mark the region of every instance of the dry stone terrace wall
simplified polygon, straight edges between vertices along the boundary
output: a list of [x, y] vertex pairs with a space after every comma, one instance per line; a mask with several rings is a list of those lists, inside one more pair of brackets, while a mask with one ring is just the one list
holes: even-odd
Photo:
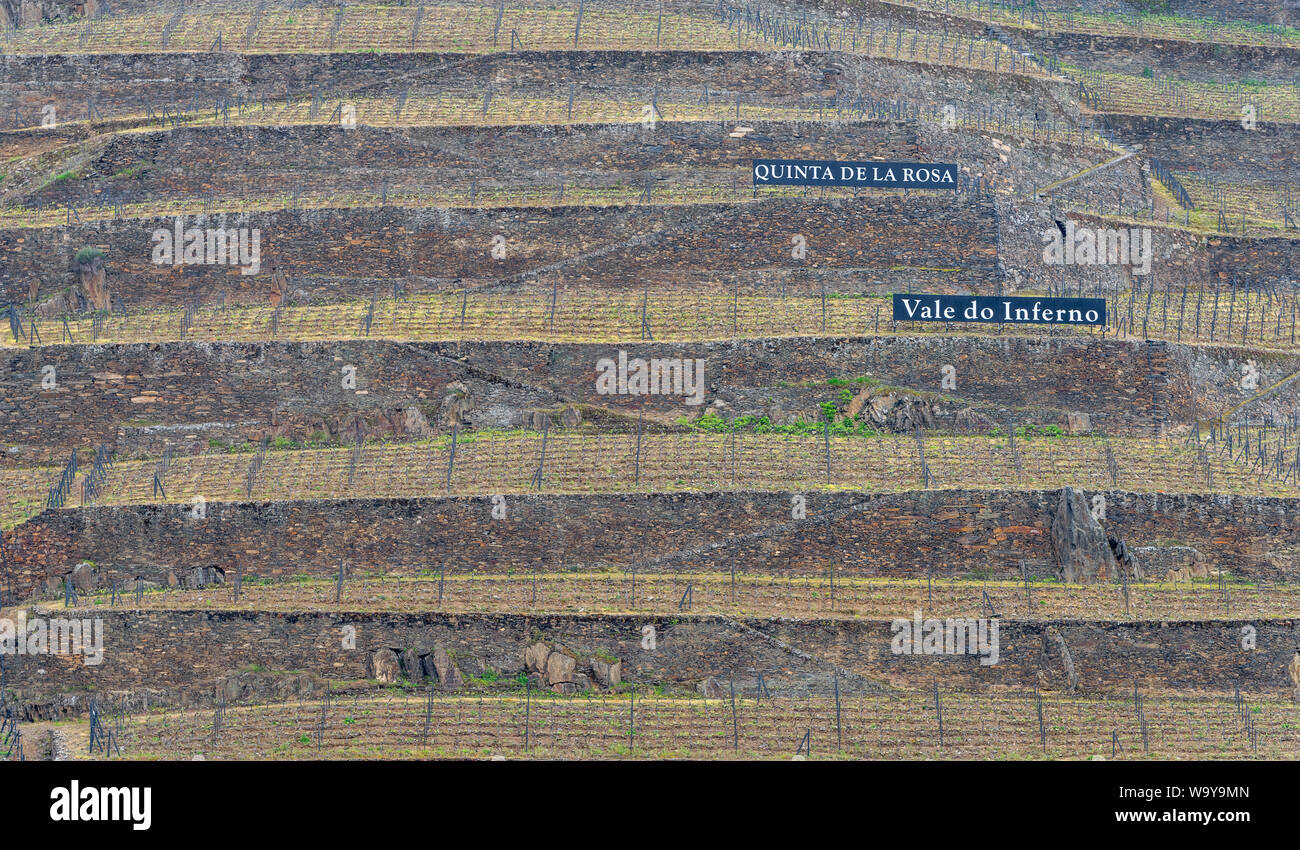
[[1096, 145], [1095, 139], [1086, 136], [1081, 146], [1077, 134], [1068, 139], [1036, 137], [1031, 129], [1023, 133], [1012, 133], [994, 129], [982, 132], [971, 129], [948, 130], [938, 123], [922, 123], [917, 130], [921, 155], [926, 161], [954, 162], [970, 177], [981, 177], [999, 192], [1010, 192], [1018, 196], [1031, 196], [1043, 187], [1078, 174], [1113, 157], [1113, 153]]
[[[953, 365], [959, 382], [951, 403], [1089, 413], [1095, 427], [1113, 434], [1150, 434], [1159, 425], [1205, 419], [1251, 398], [1240, 386], [1241, 363], [1255, 359], [1262, 388], [1300, 371], [1298, 358], [1227, 348], [1209, 350], [1078, 337], [1038, 338], [932, 337], [825, 339], [800, 338], [687, 344], [401, 343], [381, 341], [313, 343], [183, 343], [56, 346], [8, 353], [0, 380], [0, 433], [26, 462], [64, 456], [69, 449], [110, 444], [125, 452], [134, 444], [119, 429], [162, 426], [150, 448], [156, 455], [163, 439], [174, 440], [182, 451], [201, 450], [211, 435], [229, 441], [231, 428], [254, 441], [267, 433], [301, 439], [316, 431], [346, 435], [360, 419], [367, 434], [388, 433], [408, 405], [419, 407], [436, 431], [444, 431], [436, 415], [449, 383], [462, 380], [469, 388], [473, 405], [466, 420], [472, 428], [516, 427], [536, 408], [580, 401], [667, 422], [702, 411], [681, 396], [604, 395], [596, 392], [597, 362], [626, 350], [628, 357], [704, 359], [705, 402], [726, 401], [729, 416], [766, 415], [770, 398], [790, 396], [790, 385], [820, 384], [798, 392], [808, 409], [839, 394], [826, 380], [866, 377], [920, 391], [939, 391], [942, 367]], [[357, 390], [342, 390], [341, 369], [356, 365]], [[41, 389], [43, 366], [55, 366], [56, 389]]]
[[[39, 299], [46, 299], [76, 282], [72, 258], [81, 247], [92, 244], [105, 252], [110, 291], [129, 305], [217, 304], [226, 295], [230, 302], [267, 303], [273, 268], [285, 268], [295, 301], [365, 296], [391, 291], [392, 281], [414, 277], [443, 283], [488, 282], [545, 270], [547, 283], [562, 277], [566, 284], [640, 290], [645, 286], [715, 281], [722, 272], [746, 277], [760, 271], [804, 280], [807, 290], [820, 288], [807, 274], [872, 270], [884, 273], [897, 266], [960, 270], [960, 277], [972, 281], [990, 281], [995, 275], [996, 236], [992, 204], [985, 197], [936, 195], [877, 196], [865, 202], [848, 199], [772, 199], [741, 205], [504, 208], [496, 209], [364, 209], [273, 212], [186, 218], [185, 227], [260, 229], [261, 270], [247, 276], [231, 265], [155, 265], [151, 235], [158, 229], [175, 232], [176, 218], [117, 220], [49, 229], [0, 231], [0, 290], [8, 301], [26, 302], [33, 277], [41, 280]], [[796, 233], [806, 238], [807, 259], [792, 258], [791, 241]], [[505, 258], [492, 259], [493, 239], [505, 235]], [[831, 292], [843, 289], [842, 275], [832, 275]]]
[[[1052, 208], [1048, 200], [1011, 205], [999, 203], [1000, 258], [1009, 288], [1046, 288], [1049, 282], [1068, 281], [1072, 290], [1081, 283], [1087, 293], [1099, 286], [1112, 298], [1118, 289], [1127, 305], [1127, 293], [1137, 284], [1145, 290], [1154, 284], [1160, 293], [1167, 287], [1180, 298], [1184, 287], [1193, 293], [1200, 291], [1212, 294], [1216, 286], [1230, 292], [1234, 278], [1237, 286], [1257, 291], [1274, 287], [1289, 293], [1300, 276], [1300, 232], [1272, 237], [1200, 235], [1160, 223], [1137, 221], [1122, 226], [1148, 227], [1151, 233], [1152, 275], [1135, 277], [1128, 265], [1049, 265], [1043, 262], [1044, 233], [1057, 229], [1056, 221], [1073, 221], [1077, 230], [1120, 227], [1114, 220], [1074, 210]], [[1099, 199], [1110, 212], [1123, 197], [1129, 211], [1145, 203], [1138, 192], [1120, 193], [1111, 188], [1092, 193], [1081, 181], [1074, 187], [1082, 203], [1094, 208]], [[1133, 159], [1119, 167], [1138, 168]]]
[[[558, 346], [532, 344], [502, 345], [462, 344], [459, 349], [466, 362], [515, 382], [548, 387], [562, 397], [633, 411], [642, 409], [692, 413], [678, 397], [598, 395], [595, 388], [596, 360], [626, 351], [629, 358], [674, 357], [705, 359], [707, 400], [722, 399], [733, 415], [762, 415], [766, 395], [783, 385], [871, 376], [885, 383], [938, 393], [943, 365], [953, 365], [958, 377], [958, 390], [947, 393], [960, 398], [1010, 407], [1041, 406], [1062, 410], [1089, 411], [1097, 425], [1110, 431], [1147, 433], [1162, 412], [1154, 403], [1148, 379], [1153, 369], [1165, 369], [1163, 351], [1148, 357], [1146, 344], [1067, 338], [879, 337], [834, 340], [800, 339], [725, 342], [689, 345], [653, 345], [639, 344]], [[841, 390], [825, 386], [809, 400], [814, 404], [828, 400]]]
[[1290, 124], [1270, 123], [1265, 115], [1253, 131], [1243, 129], [1239, 120], [1213, 120], [1121, 115], [1107, 116], [1107, 123], [1117, 136], [1128, 144], [1141, 144], [1147, 156], [1158, 159], [1175, 171], [1226, 180], [1261, 182], [1294, 181], [1300, 174], [1300, 147], [1296, 143], [1297, 128]]
[[[207, 423], [223, 429], [230, 425], [246, 427], [248, 436], [287, 433], [302, 438], [317, 430], [341, 435], [361, 419], [367, 433], [383, 432], [384, 420], [402, 420], [404, 409], [413, 404], [434, 422], [448, 383], [467, 378], [473, 382], [476, 408], [470, 421], [481, 427], [515, 426], [520, 412], [555, 404], [555, 396], [547, 391], [523, 386], [453, 361], [442, 350], [391, 343], [200, 343], [109, 346], [69, 346], [8, 357], [2, 410], [4, 439], [23, 446], [51, 448], [50, 454], [62, 454], [64, 448], [115, 442], [123, 425], [181, 426]], [[28, 371], [55, 364], [59, 388], [41, 392], [38, 379], [27, 388]], [[189, 443], [185, 429], [178, 429], [175, 440], [186, 447], [205, 448], [208, 433], [200, 433]], [[357, 390], [342, 389], [342, 367], [356, 365]]]
[[[1128, 692], [1136, 681], [1143, 690], [1229, 691], [1238, 684], [1243, 690], [1283, 695], [1291, 689], [1284, 667], [1295, 650], [1296, 622], [1284, 620], [1256, 624], [1258, 649], [1241, 650], [1241, 622], [1182, 623], [1042, 622], [1000, 621], [998, 665], [981, 665], [976, 655], [938, 656], [894, 655], [890, 621], [728, 619], [685, 615], [673, 618], [490, 614], [471, 617], [440, 615], [202, 612], [130, 612], [98, 610], [76, 612], [103, 618], [104, 659], [100, 665], [87, 666], [76, 656], [12, 656], [6, 684], [32, 713], [44, 713], [41, 704], [65, 694], [168, 688], [172, 702], [184, 702], [205, 689], [214, 700], [220, 681], [253, 664], [269, 670], [295, 670], [343, 681], [365, 678], [367, 660], [377, 649], [445, 651], [464, 675], [481, 675], [489, 669], [507, 678], [524, 671], [525, 648], [537, 641], [563, 646], [582, 659], [601, 652], [621, 659], [623, 681], [691, 688], [710, 675], [752, 685], [760, 674], [773, 689], [786, 693], [827, 693], [835, 668], [843, 669], [838, 686], [848, 693], [878, 691], [891, 685], [922, 688], [942, 672], [945, 688], [1015, 687], [1062, 691], [1068, 686], [1059, 658], [1044, 650], [1055, 631], [1063, 637], [1078, 675], [1078, 692], [1113, 695]], [[656, 649], [643, 649], [641, 628], [656, 627]], [[355, 649], [344, 648], [344, 626], [355, 628]], [[913, 611], [899, 611], [899, 619], [911, 619]], [[792, 653], [777, 641], [811, 656]]]
[[1300, 58], [1300, 51], [1289, 48], [1242, 45], [1227, 45], [1133, 36], [1108, 36], [1065, 32], [1027, 33], [1011, 30], [1026, 47], [1042, 55], [1052, 55], [1064, 64], [1137, 76], [1149, 68], [1155, 76], [1225, 82], [1248, 78], [1277, 83], [1291, 83], [1294, 79], [1294, 69]]
[[[1022, 560], [1040, 578], [1056, 574], [1049, 528], [1059, 493], [938, 490], [895, 494], [839, 493], [807, 494], [807, 519], [791, 520], [789, 493], [719, 493], [609, 494], [594, 496], [510, 496], [508, 518], [493, 521], [488, 497], [208, 504], [206, 520], [193, 520], [188, 504], [50, 510], [5, 534], [16, 598], [30, 597], [46, 579], [62, 577], [83, 559], [96, 563], [101, 583], [128, 583], [137, 576], [164, 583], [169, 572], [216, 565], [229, 576], [242, 567], [245, 577], [336, 576], [341, 558], [356, 575], [379, 570], [407, 575], [440, 570], [527, 574], [535, 570], [675, 572], [742, 572], [824, 576], [830, 563], [841, 576], [939, 577], [981, 574], [1018, 579]], [[1300, 577], [1300, 513], [1294, 500], [1221, 496], [1106, 493], [1106, 531], [1131, 546], [1186, 545], [1205, 553], [1208, 565], [1248, 579], [1293, 581]]]
[[[169, 53], [0, 56], [0, 115], [4, 115], [4, 126], [11, 126], [14, 109], [38, 117], [41, 106], [52, 102], [63, 121], [85, 119], [89, 97], [104, 117], [143, 114], [149, 104], [157, 111], [162, 105], [174, 106], [197, 97], [209, 107], [216, 96], [251, 99], [284, 97], [287, 91], [308, 96], [315, 87], [349, 90], [424, 71], [465, 59], [461, 54], [394, 54], [379, 56], [358, 53], [271, 55], [245, 55], [232, 52], [194, 54]], [[39, 120], [23, 123], [33, 127]]]
[[[1273, 351], [1264, 351], [1232, 346], [1201, 347], [1172, 345], [1167, 347], [1171, 362], [1167, 372], [1168, 414], [1172, 422], [1202, 421], [1231, 412], [1234, 420], [1249, 418], [1256, 423], [1270, 416], [1280, 422], [1294, 410], [1286, 405], [1295, 391], [1293, 381], [1288, 381], [1300, 371], [1300, 359]], [[1256, 389], [1245, 389], [1241, 387], [1242, 367], [1251, 359], [1267, 379], [1261, 378]], [[1273, 392], [1269, 389], [1281, 382], [1285, 382]]]
[[[747, 186], [752, 158], [807, 158], [810, 149], [823, 159], [859, 160], [877, 157], [893, 161], [915, 159], [916, 127], [902, 122], [776, 122], [746, 120], [760, 138], [729, 139], [736, 122], [658, 122], [653, 132], [634, 124], [547, 125], [488, 128], [468, 127], [352, 128], [319, 125], [278, 128], [194, 127], [117, 136], [80, 175], [84, 180], [55, 182], [22, 200], [26, 206], [85, 204], [92, 193], [106, 186], [123, 202], [169, 197], [251, 197], [328, 190], [373, 193], [387, 180], [391, 192], [421, 188], [428, 190], [446, 181], [467, 191], [472, 178], [482, 187], [514, 183], [555, 187], [562, 178], [570, 187], [610, 181], [624, 185], [641, 179], [644, 172], [659, 172], [674, 185], [730, 185], [736, 176]], [[114, 179], [114, 175], [144, 163], [147, 169], [136, 178]]]

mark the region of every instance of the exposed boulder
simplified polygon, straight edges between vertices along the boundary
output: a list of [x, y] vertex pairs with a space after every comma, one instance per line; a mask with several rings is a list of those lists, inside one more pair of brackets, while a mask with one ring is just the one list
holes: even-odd
[[1078, 678], [1072, 658], [1062, 633], [1055, 626], [1048, 626], [1043, 637], [1044, 644], [1043, 648], [1045, 657], [1050, 660], [1054, 654], [1059, 659], [1065, 679], [1066, 690], [1070, 693], [1074, 693], [1078, 686]]
[[913, 432], [917, 428], [930, 428], [934, 426], [936, 417], [933, 400], [925, 397], [897, 391], [874, 388], [868, 391], [870, 399], [862, 409], [872, 424], [892, 431], [908, 433]]
[[441, 688], [449, 690], [460, 688], [463, 684], [463, 679], [458, 668], [447, 651], [439, 647], [430, 655], [425, 657], [425, 672], [430, 675], [435, 676]]
[[1066, 432], [1071, 435], [1085, 435], [1091, 433], [1092, 429], [1091, 426], [1090, 415], [1082, 412], [1069, 412], [1066, 417]]
[[419, 650], [414, 648], [408, 648], [399, 654], [399, 663], [406, 678], [413, 684], [419, 685], [424, 681], [424, 667], [423, 658]]
[[404, 408], [402, 415], [402, 427], [407, 434], [422, 438], [432, 436], [434, 431], [423, 412], [417, 406], [411, 405]]
[[1293, 700], [1300, 700], [1300, 649], [1297, 649], [1287, 669], [1291, 681], [1293, 685]]
[[1051, 530], [1051, 537], [1059, 565], [1058, 575], [1063, 581], [1075, 583], [1091, 583], [1108, 577], [1115, 557], [1109, 546], [1104, 530], [1088, 509], [1083, 492], [1073, 487], [1064, 487], [1061, 491]]
[[599, 658], [592, 657], [591, 664], [594, 678], [603, 687], [609, 688], [618, 686], [621, 682], [621, 660], [607, 662]]
[[990, 417], [970, 407], [966, 407], [955, 413], [954, 422], [958, 429], [963, 431], [984, 433], [993, 429], [997, 423]]
[[1133, 550], [1129, 549], [1123, 540], [1108, 536], [1107, 541], [1115, 558], [1124, 574], [1132, 581], [1141, 581], [1143, 577], [1141, 564], [1134, 554]]
[[718, 699], [723, 698], [727, 691], [715, 677], [708, 677], [700, 683], [698, 690], [703, 697], [710, 699]]
[[862, 410], [870, 398], [870, 388], [863, 388], [850, 400], [844, 412], [848, 418], [856, 417]]
[[224, 584], [224, 570], [214, 566], [193, 567], [180, 575], [179, 580], [180, 585], [187, 589], [199, 589], [212, 584]]
[[73, 587], [79, 592], [92, 592], [96, 587], [97, 581], [93, 566], [88, 562], [80, 562], [71, 571], [70, 578]]
[[443, 421], [448, 428], [463, 426], [467, 423], [468, 412], [473, 408], [473, 403], [468, 386], [459, 380], [448, 384], [441, 406], [441, 413]]
[[397, 683], [400, 679], [401, 673], [397, 653], [386, 647], [377, 650], [368, 658], [367, 671], [367, 678], [379, 681], [388, 684]]
[[550, 648], [543, 642], [540, 641], [530, 646], [525, 650], [524, 659], [526, 671], [530, 673], [540, 673], [545, 671], [547, 659], [550, 653]]
[[273, 268], [272, 274], [270, 277], [270, 303], [272, 307], [278, 307], [281, 303], [289, 290], [289, 280], [283, 269], [277, 266]]
[[38, 305], [36, 311], [38, 318], [46, 320], [55, 320], [65, 315], [77, 312], [81, 309], [80, 300], [76, 294], [71, 292], [60, 292]]
[[575, 681], [575, 675], [576, 663], [575, 659], [561, 652], [554, 651], [549, 654], [546, 663], [546, 674], [547, 684], [552, 685]]
[[75, 259], [77, 266], [82, 294], [95, 310], [110, 310], [111, 300], [106, 279], [106, 269], [104, 265], [102, 252], [95, 249], [82, 249]]

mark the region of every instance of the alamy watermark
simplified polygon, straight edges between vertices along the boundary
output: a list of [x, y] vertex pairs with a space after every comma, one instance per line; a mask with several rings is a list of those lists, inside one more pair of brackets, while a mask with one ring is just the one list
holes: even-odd
[[980, 665], [988, 666], [997, 665], [999, 658], [999, 621], [995, 618], [972, 618], [922, 619], [922, 611], [916, 610], [912, 619], [894, 619], [891, 624], [892, 639], [891, 650], [895, 655], [980, 655]]
[[15, 655], [83, 655], [86, 666], [96, 666], [103, 662], [103, 619], [34, 618], [28, 621], [26, 611], [19, 610], [16, 619], [0, 618], [0, 654]]
[[1063, 227], [1049, 228], [1042, 231], [1043, 245], [1043, 263], [1050, 265], [1130, 265], [1134, 275], [1150, 274], [1152, 258], [1152, 239], [1150, 228], [1076, 228], [1074, 220], [1067, 220]]
[[596, 379], [596, 392], [602, 395], [684, 395], [686, 405], [701, 405], [704, 400], [704, 382], [705, 360], [674, 358], [629, 359], [626, 351], [619, 350], [617, 361], [611, 358], [600, 358], [595, 366], [600, 373]]
[[153, 231], [151, 238], [154, 243], [152, 261], [158, 265], [223, 265], [240, 266], [241, 275], [255, 275], [260, 271], [261, 257], [260, 245], [261, 229], [239, 228], [185, 228], [183, 219], [177, 217], [173, 230], [160, 228]]

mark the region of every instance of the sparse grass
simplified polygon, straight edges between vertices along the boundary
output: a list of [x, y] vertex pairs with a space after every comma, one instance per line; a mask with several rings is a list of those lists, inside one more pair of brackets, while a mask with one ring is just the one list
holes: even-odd
[[[999, 615], [1016, 621], [1103, 620], [1126, 621], [1288, 619], [1300, 603], [1300, 585], [1289, 583], [1264, 584], [1227, 580], [1227, 605], [1216, 578], [1179, 583], [1162, 581], [1130, 582], [1128, 604], [1117, 580], [1082, 586], [1038, 577], [1029, 583], [991, 578], [987, 568], [967, 578], [908, 578], [847, 575], [837, 571], [832, 585], [829, 574], [778, 574], [693, 571], [681, 573], [637, 572], [634, 590], [629, 572], [553, 572], [514, 576], [482, 572], [454, 572], [440, 576], [378, 575], [349, 578], [339, 603], [335, 603], [335, 580], [325, 577], [301, 581], [286, 579], [242, 584], [237, 603], [230, 587], [212, 586], [198, 590], [160, 589], [145, 591], [138, 606], [133, 597], [126, 603], [133, 610], [283, 612], [375, 611], [420, 614], [431, 612], [477, 614], [511, 611], [541, 615], [564, 614], [665, 616], [679, 613], [687, 586], [691, 588], [689, 614], [752, 617], [801, 617], [855, 620], [890, 620], [915, 610], [940, 611], [951, 617], [987, 617], [985, 593]], [[481, 688], [513, 683], [492, 669], [470, 680]], [[82, 598], [81, 605], [107, 606], [111, 595], [105, 591]], [[596, 655], [611, 664], [619, 658], [600, 651]]]
[[[825, 44], [794, 46], [768, 40], [755, 30], [728, 26], [711, 14], [657, 13], [586, 8], [578, 28], [576, 9], [506, 7], [498, 26], [496, 7], [486, 4], [480, 7], [424, 6], [417, 32], [415, 8], [374, 5], [350, 6], [336, 34], [333, 8], [304, 8], [281, 20], [262, 19], [249, 43], [241, 35], [249, 30], [251, 11], [188, 14], [181, 18], [158, 51], [204, 53], [213, 50], [214, 33], [223, 32], [223, 50], [244, 53], [397, 53], [422, 52], [476, 55], [522, 49], [533, 51], [626, 50], [752, 51], [825, 49]], [[5, 48], [13, 54], [37, 54], [141, 52], [154, 49], [158, 34], [168, 27], [169, 14], [119, 14], [106, 21], [77, 22], [19, 29]], [[884, 21], [874, 21], [881, 34], [872, 40], [870, 30], [849, 33], [842, 43], [837, 30], [831, 48], [854, 53], [993, 70], [1010, 70], [1011, 49], [996, 40], [953, 35], [936, 28], [909, 32], [905, 39], [884, 38]], [[1017, 72], [1043, 75], [1020, 62]]]
[[[902, 435], [832, 436], [829, 477], [823, 438], [817, 435], [736, 434], [720, 433], [643, 434], [639, 462], [636, 433], [557, 433], [548, 435], [543, 491], [564, 493], [745, 490], [775, 491], [860, 490], [875, 493], [907, 492], [923, 488], [915, 437]], [[1017, 440], [1022, 477], [1005, 438], [929, 435], [924, 438], [925, 456], [936, 489], [1005, 490], [1053, 490], [1068, 485], [1091, 491], [1119, 489], [1137, 492], [1188, 493], [1214, 492], [1254, 496], [1298, 497], [1300, 491], [1212, 449], [1205, 456], [1214, 480], [1211, 487], [1195, 447], [1162, 438], [1114, 437], [1108, 441], [1120, 472], [1118, 484], [1111, 483], [1106, 458], [1107, 442], [1095, 437]], [[351, 450], [347, 448], [271, 451], [249, 494], [247, 487], [248, 458], [227, 453], [176, 457], [164, 481], [168, 504], [189, 504], [195, 495], [212, 501], [362, 498], [412, 498], [447, 492], [448, 438], [433, 441], [365, 446], [349, 486]], [[532, 432], [488, 432], [459, 442], [449, 492], [462, 496], [532, 492], [543, 437]], [[39, 510], [61, 467], [46, 466], [0, 470], [0, 491], [6, 496], [4, 519], [11, 524]], [[153, 459], [116, 462], [104, 481], [98, 504], [154, 504]]]
[[[320, 705], [295, 702], [225, 708], [222, 732], [214, 740], [211, 710], [150, 712], [126, 716], [118, 739], [123, 758], [135, 760], [188, 759], [200, 752], [209, 760], [259, 760], [293, 758], [354, 759], [538, 758], [543, 759], [790, 759], [807, 731], [811, 733], [811, 759], [1017, 759], [1034, 760], [1111, 758], [1112, 732], [1117, 732], [1123, 748], [1119, 760], [1214, 759], [1295, 759], [1300, 751], [1300, 708], [1288, 701], [1249, 694], [1259, 741], [1258, 752], [1252, 750], [1231, 697], [1151, 694], [1143, 701], [1151, 751], [1146, 754], [1131, 697], [1071, 697], [1048, 691], [1042, 697], [1048, 744], [1043, 752], [1033, 701], [1013, 693], [967, 693], [943, 690], [944, 738], [940, 746], [930, 690], [904, 688], [883, 696], [841, 695], [838, 716], [835, 698], [786, 693], [773, 682], [773, 699], [754, 700], [752, 681], [736, 700], [734, 727], [730, 701], [662, 695], [648, 688], [637, 694], [634, 714], [628, 694], [564, 697], [538, 690], [525, 695], [441, 695], [431, 703], [422, 695], [389, 694], [341, 700], [326, 713], [319, 757], [315, 751]], [[82, 723], [61, 726], [74, 759], [103, 758], [88, 754], [88, 726]], [[523, 731], [527, 711], [528, 749]]]
[[[406, 341], [533, 340], [556, 342], [632, 342], [642, 340], [643, 293], [634, 291], [583, 289], [559, 290], [551, 314], [551, 289], [508, 292], [460, 290], [376, 299], [368, 334], [364, 323], [371, 301], [362, 300], [281, 308], [272, 334], [274, 311], [269, 305], [198, 308], [184, 337], [180, 331], [182, 310], [158, 308], [103, 316], [97, 332], [89, 315], [68, 320], [75, 344], [183, 341], [345, 340], [363, 338]], [[693, 288], [650, 291], [643, 308], [656, 342], [690, 342], [754, 338], [874, 336], [1104, 336], [1100, 329], [1077, 327], [966, 325], [957, 330], [940, 322], [893, 322], [891, 301], [883, 295], [861, 293], [822, 302], [819, 297], [729, 293], [721, 287], [703, 283]], [[1149, 301], [1133, 291], [1109, 297], [1107, 337], [1115, 338], [1117, 325], [1123, 323], [1120, 339], [1155, 339], [1188, 344], [1228, 344], [1289, 351], [1300, 350], [1300, 339], [1294, 338], [1289, 301], [1243, 291], [1159, 293]], [[39, 321], [40, 340], [16, 339], [6, 329], [0, 333], [0, 350], [65, 344], [61, 322]]]

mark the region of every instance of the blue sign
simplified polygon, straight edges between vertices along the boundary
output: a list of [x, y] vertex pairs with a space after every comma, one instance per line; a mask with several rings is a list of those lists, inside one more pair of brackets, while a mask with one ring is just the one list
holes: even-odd
[[942, 164], [868, 161], [864, 162], [764, 159], [755, 159], [753, 163], [753, 185], [835, 186], [867, 188], [907, 188], [912, 189], [957, 188], [958, 171], [956, 164]]
[[1106, 325], [1106, 299], [959, 295], [893, 294], [893, 319], [897, 321], [928, 321], [1030, 324]]

